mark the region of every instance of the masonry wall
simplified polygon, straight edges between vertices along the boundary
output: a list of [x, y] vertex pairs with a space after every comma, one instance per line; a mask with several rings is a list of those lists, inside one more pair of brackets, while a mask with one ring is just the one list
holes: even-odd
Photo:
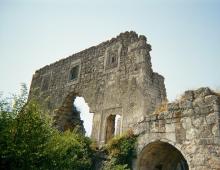
[[[105, 142], [106, 121], [108, 116], [118, 114], [122, 115], [122, 131], [126, 130], [129, 126], [154, 110], [162, 101], [166, 99], [166, 93], [164, 83], [164, 78], [160, 75], [152, 71], [150, 53], [151, 47], [146, 41], [146, 36], [139, 36], [134, 32], [125, 32], [112, 39], [61, 60], [52, 64], [46, 66], [36, 71], [32, 80], [29, 99], [34, 99], [41, 103], [44, 109], [52, 115], [57, 117], [71, 111], [71, 106], [74, 96], [80, 96], [84, 97], [90, 108], [90, 112], [94, 112], [92, 137], [101, 143]], [[75, 66], [79, 67], [78, 79], [70, 80], [70, 72]]]
[[[144, 169], [145, 165], [139, 160], [153, 162], [146, 152], [152, 150], [156, 152], [158, 148], [166, 156], [169, 149], [173, 149], [173, 153], [177, 158], [179, 153], [183, 154], [179, 160], [184, 158], [187, 162], [190, 170], [215, 170], [220, 169], [220, 99], [219, 94], [214, 93], [208, 88], [203, 88], [193, 91], [186, 91], [184, 95], [180, 99], [175, 102], [167, 104], [167, 109], [155, 111], [166, 99], [166, 92], [164, 84], [164, 77], [152, 71], [150, 53], [151, 47], [147, 42], [145, 36], [138, 35], [134, 32], [126, 32], [110, 40], [70, 56], [66, 58], [37, 70], [33, 76], [30, 91], [29, 100], [34, 99], [40, 103], [45, 111], [49, 112], [55, 118], [57, 127], [64, 130], [70, 128], [73, 124], [82, 125], [78, 112], [73, 107], [73, 101], [76, 96], [80, 96], [84, 97], [90, 108], [90, 112], [94, 112], [92, 136], [100, 145], [106, 142], [106, 130], [112, 131], [111, 127], [107, 129], [107, 121], [110, 115], [121, 115], [121, 124], [116, 127], [122, 131], [132, 128], [135, 133], [139, 135], [137, 147], [137, 160], [134, 160], [133, 166], [137, 169]], [[158, 157], [157, 162], [163, 159]], [[168, 161], [165, 166], [169, 167]], [[73, 70], [76, 74], [72, 74]], [[147, 148], [152, 146], [155, 148]]]
[[[180, 151], [187, 162], [190, 170], [216, 170], [220, 169], [220, 98], [219, 94], [214, 93], [208, 88], [201, 88], [194, 91], [186, 91], [184, 95], [180, 99], [175, 102], [168, 104], [167, 109], [162, 112], [156, 112], [152, 114], [148, 115], [141, 121], [132, 126], [136, 134], [139, 134], [137, 147], [138, 157], [136, 164], [134, 164], [135, 169], [141, 169], [141, 161], [143, 158], [142, 156], [147, 148], [152, 150], [152, 148], [149, 148], [151, 143], [157, 142], [159, 141], [171, 144], [172, 146]], [[143, 159], [147, 160], [152, 158], [150, 157]], [[161, 155], [158, 155], [157, 158], [159, 160]], [[167, 158], [170, 153], [166, 153]], [[154, 159], [149, 161], [153, 163]], [[161, 147], [160, 151], [164, 149]], [[157, 151], [155, 147], [155, 151]]]

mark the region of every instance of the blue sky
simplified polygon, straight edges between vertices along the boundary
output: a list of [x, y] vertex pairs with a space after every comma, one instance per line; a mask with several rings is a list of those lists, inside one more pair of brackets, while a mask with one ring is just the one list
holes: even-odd
[[20, 83], [24, 82], [30, 85], [32, 76], [36, 70], [46, 65], [65, 57], [118, 35], [121, 32], [133, 30], [140, 34], [146, 35], [148, 41], [152, 46], [152, 50], [151, 54], [153, 69], [164, 76], [168, 99], [173, 100], [187, 89], [194, 89], [203, 86], [209, 86], [214, 89], [220, 89], [220, 14], [220, 0], [156, 0], [113, 0], [109, 1], [99, 0], [36, 0], [0, 0], [0, 91], [3, 91], [6, 95], [17, 92], [20, 87]]

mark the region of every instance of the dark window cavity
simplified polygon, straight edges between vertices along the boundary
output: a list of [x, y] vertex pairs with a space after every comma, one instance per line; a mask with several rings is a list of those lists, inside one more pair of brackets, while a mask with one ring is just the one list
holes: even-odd
[[72, 68], [70, 72], [70, 80], [76, 80], [78, 77], [79, 70], [79, 66], [76, 66]]

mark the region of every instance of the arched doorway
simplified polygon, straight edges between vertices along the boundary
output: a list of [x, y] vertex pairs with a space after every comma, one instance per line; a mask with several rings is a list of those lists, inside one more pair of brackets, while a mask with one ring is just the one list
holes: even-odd
[[90, 137], [91, 133], [93, 116], [93, 113], [89, 113], [89, 107], [87, 103], [86, 104], [85, 99], [76, 93], [70, 93], [65, 99], [62, 105], [55, 113], [55, 118], [54, 116], [55, 122], [55, 126], [61, 131], [65, 131], [69, 129], [72, 130], [74, 129]]
[[187, 162], [179, 150], [178, 151], [175, 147], [168, 143], [159, 141], [157, 141], [152, 143], [151, 143], [146, 146], [141, 153], [139, 159], [138, 168], [139, 166], [138, 170], [189, 170]]
[[84, 127], [85, 131], [85, 135], [89, 137], [91, 136], [92, 129], [93, 117], [94, 114], [92, 113], [90, 113], [90, 109], [88, 103], [86, 103], [85, 99], [82, 97], [77, 96], [73, 102], [73, 104], [80, 113], [80, 117], [83, 122]]

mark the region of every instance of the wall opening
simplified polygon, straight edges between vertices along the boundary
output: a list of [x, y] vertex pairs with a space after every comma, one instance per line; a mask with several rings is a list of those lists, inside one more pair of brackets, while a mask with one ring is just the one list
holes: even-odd
[[73, 104], [80, 113], [81, 121], [82, 119], [85, 131], [85, 135], [89, 137], [91, 136], [92, 129], [93, 117], [94, 114], [89, 112], [89, 107], [87, 103], [86, 103], [84, 98], [82, 97], [76, 97], [74, 101], [73, 100]]
[[106, 68], [112, 68], [117, 67], [118, 63], [118, 50], [116, 49], [117, 50], [110, 49], [112, 50], [108, 50], [106, 61]]
[[156, 141], [158, 142], [149, 143], [141, 153], [139, 159], [139, 170], [185, 170], [189, 170], [187, 162], [179, 150], [178, 150], [173, 146], [167, 143], [159, 141]]
[[115, 128], [114, 135], [120, 135], [121, 131], [121, 116], [117, 114], [115, 117]]
[[72, 80], [76, 80], [78, 78], [79, 70], [79, 65], [76, 66], [71, 69], [69, 79]]
[[116, 135], [119, 135], [121, 130], [121, 116], [118, 114], [114, 115], [111, 115], [107, 117], [106, 124], [106, 130], [105, 141], [106, 143], [112, 138]]
[[61, 131], [65, 131], [69, 129], [72, 130], [77, 128], [77, 131], [81, 132], [90, 138], [91, 134], [93, 117], [93, 113], [89, 113], [89, 107], [87, 103], [85, 101], [83, 97], [78, 97], [78, 94], [72, 93], [65, 98], [65, 99], [62, 106], [55, 112], [55, 116], [54, 117], [55, 121], [54, 126]]
[[112, 57], [111, 59], [111, 63], [115, 63], [116, 60], [115, 57]]

